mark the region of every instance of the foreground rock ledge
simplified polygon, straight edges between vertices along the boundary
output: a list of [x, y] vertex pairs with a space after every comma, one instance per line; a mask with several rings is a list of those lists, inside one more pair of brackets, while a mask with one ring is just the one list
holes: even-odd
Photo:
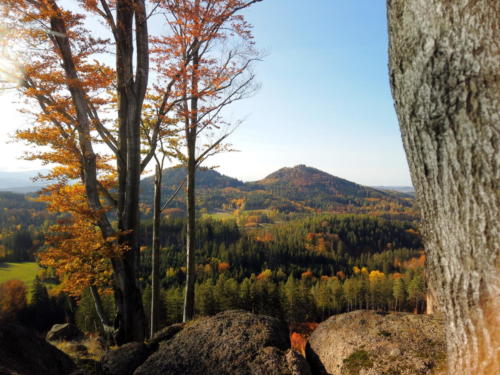
[[70, 373], [75, 369], [75, 365], [69, 357], [58, 349], [39, 337], [34, 333], [23, 327], [8, 324], [0, 327], [0, 374], [19, 375], [40, 375], [44, 374], [57, 375], [66, 375]]
[[320, 324], [311, 336], [306, 349], [307, 359], [311, 366], [313, 373], [319, 375], [374, 375], [387, 374], [410, 375], [445, 374], [446, 348], [443, 318], [432, 315], [418, 315], [402, 313], [379, 313], [372, 311], [355, 311], [348, 313], [334, 316]]
[[[128, 370], [135, 375], [258, 375], [310, 375], [310, 370], [306, 360], [290, 349], [289, 335], [287, 326], [278, 319], [254, 314], [244, 311], [234, 310], [224, 312], [209, 318], [203, 318], [190, 323], [172, 337], [165, 335], [167, 339], [150, 346], [151, 350], [155, 350], [134, 372], [135, 361], [130, 361], [130, 352], [139, 351], [141, 357], [147, 352], [141, 344], [129, 345], [127, 349], [129, 353], [127, 363]], [[122, 355], [107, 356], [106, 367], [110, 373], [114, 369], [123, 368], [117, 363], [113, 363], [112, 357], [118, 360]]]

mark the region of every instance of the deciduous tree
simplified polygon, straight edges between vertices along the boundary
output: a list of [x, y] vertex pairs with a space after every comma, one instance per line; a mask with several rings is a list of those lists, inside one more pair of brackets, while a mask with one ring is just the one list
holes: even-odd
[[261, 0], [184, 0], [180, 1], [164, 0], [158, 4], [167, 11], [166, 19], [173, 33], [171, 37], [156, 39], [156, 51], [170, 51], [176, 58], [166, 63], [161, 57], [157, 59], [159, 76], [168, 81], [178, 76], [174, 89], [182, 100], [176, 107], [178, 119], [183, 126], [184, 136], [178, 155], [187, 168], [187, 209], [188, 215], [186, 248], [187, 252], [187, 275], [184, 314], [184, 321], [192, 319], [194, 315], [195, 259], [195, 169], [209, 156], [225, 147], [223, 142], [229, 133], [224, 131], [221, 136], [200, 145], [201, 134], [213, 133], [226, 123], [222, 119], [223, 110], [228, 105], [249, 95], [253, 90], [254, 76], [250, 69], [257, 56], [254, 50], [250, 26], [239, 13], [243, 9]]
[[[34, 112], [36, 124], [28, 130], [19, 133], [19, 137], [37, 146], [49, 146], [36, 149], [30, 157], [62, 165], [57, 174], [70, 179], [80, 179], [84, 188], [87, 208], [94, 216], [92, 224], [97, 227], [104, 242], [113, 240], [119, 248], [128, 250], [110, 258], [113, 274], [113, 284], [117, 315], [117, 341], [143, 340], [145, 333], [145, 319], [136, 278], [136, 270], [139, 259], [138, 229], [139, 221], [139, 183], [141, 173], [154, 155], [156, 138], [165, 115], [169, 109], [170, 91], [167, 87], [157, 99], [157, 117], [151, 136], [154, 142], [141, 161], [140, 123], [148, 84], [150, 58], [149, 47], [148, 16], [146, 0], [82, 0], [69, 4], [54, 0], [7, 0], [2, 3], [6, 21], [16, 45], [15, 50], [24, 47], [20, 90], [30, 103], [38, 103], [38, 110]], [[109, 155], [116, 164], [116, 183], [112, 190], [101, 181], [103, 167], [111, 161]], [[88, 27], [88, 23], [99, 17], [103, 25]], [[96, 152], [103, 145], [108, 149], [103, 153]]]
[[0, 285], [0, 322], [1, 322], [16, 318], [16, 313], [26, 307], [26, 286], [21, 281], [17, 280], [8, 280]]

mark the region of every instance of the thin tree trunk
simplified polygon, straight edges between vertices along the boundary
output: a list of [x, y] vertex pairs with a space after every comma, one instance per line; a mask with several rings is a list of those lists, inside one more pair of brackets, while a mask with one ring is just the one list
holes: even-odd
[[194, 318], [194, 298], [195, 280], [196, 276], [195, 271], [195, 233], [196, 228], [195, 213], [195, 174], [196, 168], [194, 154], [195, 147], [191, 147], [188, 151], [190, 155], [188, 160], [187, 199], [187, 209], [188, 213], [187, 230], [187, 240], [186, 244], [187, 256], [187, 271], [185, 297], [183, 316], [183, 321], [186, 322]]
[[152, 258], [152, 276], [151, 274], [152, 284], [151, 311], [150, 326], [150, 338], [154, 335], [158, 328], [159, 316], [160, 290], [159, 270], [160, 268], [160, 240], [159, 236], [160, 226], [161, 200], [162, 170], [161, 164], [157, 164], [156, 169], [155, 178], [153, 218]]
[[103, 307], [101, 298], [97, 289], [95, 286], [91, 285], [90, 288], [89, 288], [93, 299], [97, 314], [99, 318], [104, 332], [108, 330], [110, 326], [109, 321]]
[[390, 73], [392, 89], [404, 144], [422, 216], [422, 232], [427, 253], [429, 281], [435, 290], [439, 308], [443, 309], [447, 317], [447, 332], [449, 373], [454, 375], [469, 374], [500, 374], [500, 277], [500, 214], [499, 210], [500, 186], [499, 150], [500, 118], [499, 42], [500, 38], [500, 1], [484, 0], [388, 0], [388, 9], [390, 44]]
[[[198, 99], [195, 95], [199, 92], [198, 87], [199, 52], [197, 47], [194, 48], [192, 61], [193, 69], [191, 80], [191, 92], [196, 94], [192, 96], [190, 107], [189, 119], [186, 123], [188, 124], [186, 131], [188, 159], [187, 171], [188, 175], [187, 182], [187, 208], [188, 214], [186, 251], [187, 249], [187, 268], [186, 289], [183, 316], [183, 321], [186, 322], [194, 318], [195, 312], [195, 282], [196, 278], [195, 259], [196, 223], [195, 178], [195, 174], [197, 166], [196, 153], [196, 141], [198, 134]], [[198, 46], [198, 41], [194, 40], [194, 45]], [[196, 1], [199, 6], [199, 0]]]

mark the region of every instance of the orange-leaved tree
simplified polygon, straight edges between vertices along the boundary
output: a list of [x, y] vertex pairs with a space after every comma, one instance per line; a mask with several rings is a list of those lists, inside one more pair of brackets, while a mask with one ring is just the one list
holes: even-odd
[[26, 287], [23, 282], [13, 279], [4, 282], [0, 284], [0, 323], [8, 320], [15, 319], [16, 313], [26, 307]]
[[84, 185], [79, 184], [54, 184], [46, 189], [38, 199], [47, 203], [48, 209], [53, 212], [62, 214], [55, 224], [49, 227], [45, 237], [45, 250], [38, 254], [40, 263], [55, 270], [61, 281], [61, 289], [73, 296], [80, 296], [84, 290], [88, 287], [94, 299], [96, 310], [101, 322], [104, 331], [108, 333], [111, 328], [110, 323], [102, 305], [99, 290], [109, 291], [112, 286], [112, 275], [111, 258], [120, 257], [128, 249], [119, 247], [113, 237], [104, 239], [98, 227], [94, 224], [96, 217], [95, 212], [89, 209], [86, 201]]
[[[19, 137], [38, 147], [28, 157], [59, 165], [58, 169], [48, 177], [57, 177], [60, 184], [70, 184], [76, 179], [80, 180], [84, 191], [85, 203], [79, 208], [92, 212], [86, 218], [88, 227], [96, 229], [102, 238], [100, 243], [114, 242], [112, 247], [122, 249], [111, 255], [103, 251], [102, 256], [108, 256], [113, 272], [113, 286], [117, 315], [117, 341], [121, 343], [133, 340], [143, 340], [145, 333], [145, 318], [136, 274], [139, 257], [138, 229], [139, 223], [139, 190], [140, 176], [154, 155], [157, 137], [166, 114], [172, 107], [171, 97], [173, 83], [178, 77], [172, 76], [156, 99], [156, 118], [151, 129], [151, 148], [141, 151], [140, 125], [148, 85], [150, 59], [148, 23], [151, 9], [156, 9], [158, 1], [134, 0], [81, 0], [69, 3], [58, 0], [4, 0], [1, 5], [13, 52], [22, 49], [21, 69], [19, 90], [28, 101], [30, 111], [35, 117], [35, 123], [28, 130], [19, 132]], [[106, 185], [101, 178], [111, 164], [116, 172], [114, 186]]]
[[[187, 259], [187, 277], [183, 316], [184, 322], [194, 317], [195, 255], [195, 172], [197, 167], [211, 155], [229, 149], [224, 142], [234, 128], [223, 119], [224, 109], [229, 105], [250, 95], [255, 90], [254, 75], [251, 69], [258, 56], [254, 48], [251, 26], [239, 12], [260, 0], [164, 0], [159, 3], [161, 8], [165, 10], [166, 20], [172, 32], [168, 37], [156, 38], [153, 51], [160, 81], [172, 82], [172, 78], [177, 78], [172, 88], [176, 95], [181, 101], [174, 107], [177, 120], [183, 130], [183, 136], [179, 144], [177, 155], [187, 169], [187, 210], [188, 214], [186, 243]], [[167, 61], [163, 60], [166, 50], [172, 57]], [[202, 144], [199, 138], [207, 135]]]

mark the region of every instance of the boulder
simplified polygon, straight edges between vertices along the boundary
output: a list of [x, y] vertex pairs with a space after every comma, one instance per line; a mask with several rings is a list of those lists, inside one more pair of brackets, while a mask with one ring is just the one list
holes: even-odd
[[152, 352], [151, 347], [143, 343], [133, 342], [124, 345], [115, 350], [111, 350], [104, 355], [101, 360], [101, 367], [105, 375], [129, 375], [147, 359]]
[[290, 344], [287, 326], [278, 319], [254, 314], [244, 311], [234, 310], [221, 313], [209, 318], [203, 318], [190, 323], [169, 340], [160, 342], [158, 350], [152, 355], [135, 371], [133, 375], [266, 375], [307, 375], [309, 372], [299, 372], [302, 364], [308, 370], [307, 363], [302, 362], [291, 353], [288, 361], [287, 354]]
[[152, 346], [157, 346], [160, 342], [169, 340], [184, 328], [185, 324], [183, 323], [176, 323], [178, 324], [173, 324], [162, 329], [154, 334], [152, 338], [148, 341], [148, 344]]
[[286, 353], [286, 360], [289, 367], [292, 375], [312, 375], [311, 370], [309, 365], [305, 358], [293, 349], [289, 349]]
[[26, 328], [9, 324], [9, 325], [0, 326], [0, 374], [35, 375], [45, 374], [58, 375], [66, 375], [75, 370], [75, 366], [73, 362], [67, 355]]
[[444, 321], [440, 316], [419, 315], [403, 313], [379, 313], [372, 311], [356, 311], [334, 316], [320, 324], [310, 337], [306, 350], [306, 355], [314, 374], [323, 375], [369, 375], [388, 374], [411, 375], [439, 374], [444, 373], [446, 358], [446, 350], [444, 326]]
[[66, 323], [62, 324], [57, 324], [53, 325], [49, 332], [48, 332], [46, 336], [46, 340], [51, 341], [68, 341], [79, 340], [83, 338], [83, 333], [74, 325], [70, 323]]

